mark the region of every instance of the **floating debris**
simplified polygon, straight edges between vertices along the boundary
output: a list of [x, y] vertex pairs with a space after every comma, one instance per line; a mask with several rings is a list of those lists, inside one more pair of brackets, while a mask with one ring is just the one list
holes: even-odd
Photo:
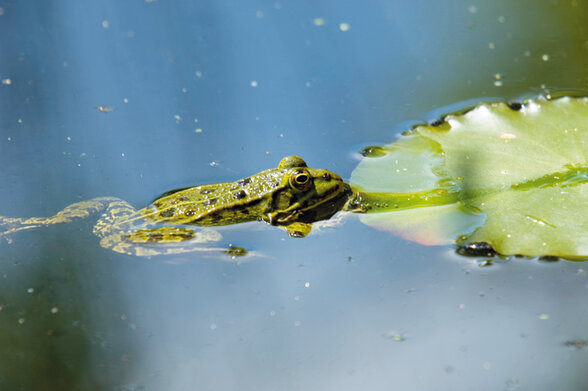
[[248, 254], [248, 250], [243, 247], [229, 245], [229, 248], [222, 253], [224, 253], [231, 256], [233, 258], [245, 256]]
[[113, 111], [114, 109], [114, 107], [101, 106], [97, 106], [96, 109], [101, 112], [104, 113], [108, 113]]
[[574, 347], [578, 349], [582, 349], [588, 346], [588, 340], [578, 339], [574, 339], [576, 340], [569, 340], [564, 342], [564, 345], [570, 347]]

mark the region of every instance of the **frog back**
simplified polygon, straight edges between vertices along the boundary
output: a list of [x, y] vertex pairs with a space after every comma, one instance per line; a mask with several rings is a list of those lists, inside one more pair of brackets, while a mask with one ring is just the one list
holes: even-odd
[[226, 225], [257, 220], [261, 220], [271, 202], [273, 194], [283, 188], [286, 184], [282, 183], [286, 170], [277, 168], [263, 171], [253, 176], [244, 178], [238, 181], [193, 187], [177, 191], [157, 199], [149, 206], [141, 210], [140, 214], [146, 219], [153, 222], [168, 222], [178, 224], [193, 224], [205, 226]]

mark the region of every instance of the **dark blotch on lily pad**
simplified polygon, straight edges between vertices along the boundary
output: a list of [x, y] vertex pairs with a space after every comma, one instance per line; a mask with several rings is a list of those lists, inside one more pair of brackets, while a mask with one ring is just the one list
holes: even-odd
[[509, 102], [508, 105], [509, 108], [514, 111], [519, 111], [522, 109], [523, 105], [522, 103], [518, 102]]
[[496, 255], [495, 251], [490, 244], [483, 242], [479, 242], [475, 243], [471, 243], [459, 246], [457, 249], [457, 253], [464, 256], [479, 257], [479, 256], [488, 257], [492, 257]]
[[383, 147], [377, 146], [367, 146], [361, 150], [360, 154], [365, 157], [381, 157], [387, 155], [386, 151]]

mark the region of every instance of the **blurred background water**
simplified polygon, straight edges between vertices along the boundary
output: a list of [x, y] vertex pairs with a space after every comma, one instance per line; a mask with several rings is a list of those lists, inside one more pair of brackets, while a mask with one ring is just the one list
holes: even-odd
[[[327, 168], [348, 179], [363, 145], [389, 142], [409, 126], [485, 99], [515, 99], [553, 91], [585, 91], [588, 83], [588, 5], [581, 1], [349, 1], [196, 1], [168, 0], [31, 2], [0, 0], [0, 216], [49, 216], [73, 202], [109, 194], [141, 207], [163, 192], [181, 186], [231, 181], [277, 165], [282, 155], [299, 154], [313, 167]], [[588, 276], [582, 263], [516, 259], [484, 268], [476, 260], [457, 256], [452, 247], [424, 247], [365, 227], [352, 217], [341, 226], [293, 240], [282, 231], [257, 222], [227, 229], [228, 240], [264, 255], [239, 263], [188, 255], [152, 260], [120, 255], [101, 248], [91, 232], [95, 219], [23, 233], [0, 245], [0, 390], [553, 390], [588, 390], [588, 350], [581, 348], [588, 337]]]

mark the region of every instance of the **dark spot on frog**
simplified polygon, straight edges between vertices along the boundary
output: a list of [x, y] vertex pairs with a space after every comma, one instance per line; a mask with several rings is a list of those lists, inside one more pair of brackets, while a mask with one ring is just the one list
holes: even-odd
[[212, 193], [217, 189], [211, 188], [204, 188], [206, 189], [201, 189], [200, 193], [203, 194], [208, 194]]
[[242, 199], [246, 197], [247, 195], [247, 193], [243, 190], [239, 190], [233, 194], [233, 197], [236, 199]]
[[159, 233], [150, 233], [148, 236], [148, 240], [151, 241], [159, 241], [163, 240], [163, 234]]
[[514, 111], [519, 111], [523, 108], [523, 104], [519, 102], [509, 102], [508, 105], [509, 108]]
[[176, 210], [175, 208], [171, 208], [164, 210], [161, 212], [160, 213], [160, 217], [167, 218], [169, 218], [173, 216]]
[[250, 183], [251, 182], [251, 178], [244, 178], [242, 179], [237, 182], [239, 186], [244, 186]]
[[280, 186], [280, 183], [278, 182], [274, 182], [273, 187], [276, 188]]
[[190, 198], [189, 198], [185, 196], [181, 196], [177, 198], [179, 199], [178, 200], [183, 202], [190, 201]]
[[326, 172], [328, 173], [324, 173], [322, 176], [322, 178], [326, 180], [326, 181], [330, 181], [332, 179], [330, 173]]
[[205, 200], [203, 203], [203, 205], [208, 206], [214, 205], [218, 200], [217, 198], [212, 198]]
[[217, 213], [213, 213], [208, 216], [210, 220], [214, 223], [219, 222], [221, 218], [221, 216]]
[[188, 210], [184, 212], [185, 216], [190, 217], [195, 215], [197, 213], [193, 210]]

